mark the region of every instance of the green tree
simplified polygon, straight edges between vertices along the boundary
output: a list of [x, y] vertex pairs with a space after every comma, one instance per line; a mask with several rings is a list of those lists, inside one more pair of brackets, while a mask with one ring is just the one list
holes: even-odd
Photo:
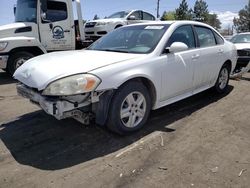
[[219, 19], [218, 20], [218, 15], [216, 14], [208, 14], [208, 19], [206, 23], [210, 25], [216, 29], [217, 29], [217, 30], [221, 28], [221, 23]]
[[205, 22], [207, 23], [209, 16], [208, 6], [206, 2], [202, 0], [196, 0], [193, 11], [193, 16], [195, 20]]
[[247, 5], [242, 9], [239, 12], [239, 18], [234, 18], [233, 23], [234, 21], [234, 26], [237, 32], [243, 32], [250, 31], [250, 0], [249, 0]]
[[182, 1], [179, 6], [180, 7], [176, 9], [176, 13], [175, 16], [176, 20], [191, 20], [192, 18], [192, 10], [190, 9], [189, 8], [187, 3], [186, 0], [182, 0]]
[[161, 21], [168, 20], [175, 20], [175, 11], [171, 11], [167, 12], [165, 10], [161, 18]]

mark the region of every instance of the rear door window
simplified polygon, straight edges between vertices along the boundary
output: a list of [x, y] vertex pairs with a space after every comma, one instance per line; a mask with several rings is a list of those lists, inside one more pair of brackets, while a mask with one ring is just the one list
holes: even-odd
[[155, 17], [145, 12], [143, 12], [143, 20], [155, 20]]
[[216, 45], [216, 41], [212, 30], [210, 29], [205, 27], [195, 26], [196, 34], [197, 32], [198, 40], [201, 48], [202, 47], [207, 47], [214, 46]]

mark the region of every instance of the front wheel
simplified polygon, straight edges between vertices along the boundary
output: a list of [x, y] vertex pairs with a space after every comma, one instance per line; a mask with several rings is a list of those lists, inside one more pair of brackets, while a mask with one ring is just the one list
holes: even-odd
[[24, 52], [17, 52], [11, 55], [8, 61], [8, 68], [7, 66], [8, 71], [12, 76], [18, 67], [19, 68], [23, 63], [24, 63], [31, 58], [35, 56], [31, 53], [23, 51]]
[[216, 91], [216, 92], [220, 93], [224, 93], [227, 89], [229, 80], [230, 73], [230, 69], [229, 65], [225, 64], [224, 64], [221, 69], [219, 73], [219, 75], [217, 79], [216, 83], [214, 87]]
[[149, 93], [146, 87], [140, 82], [132, 81], [124, 85], [120, 88], [118, 90], [113, 98], [109, 113], [109, 117], [107, 127], [112, 131], [122, 135], [138, 130], [145, 124], [148, 118], [151, 107], [151, 103]]

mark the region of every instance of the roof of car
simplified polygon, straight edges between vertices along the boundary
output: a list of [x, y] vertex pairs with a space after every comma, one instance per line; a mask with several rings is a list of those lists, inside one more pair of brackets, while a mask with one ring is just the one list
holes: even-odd
[[[195, 21], [183, 20], [173, 20], [171, 21], [152, 21], [144, 23], [132, 24], [135, 25], [157, 25], [164, 24], [162, 25], [166, 24], [170, 25], [172, 24], [176, 24], [180, 25], [179, 24], [181, 25], [186, 24], [197, 25], [210, 27], [212, 27], [204, 23]], [[130, 26], [132, 26], [131, 24]]]
[[240, 33], [235, 34], [237, 35], [250, 34], [250, 32], [244, 32]]

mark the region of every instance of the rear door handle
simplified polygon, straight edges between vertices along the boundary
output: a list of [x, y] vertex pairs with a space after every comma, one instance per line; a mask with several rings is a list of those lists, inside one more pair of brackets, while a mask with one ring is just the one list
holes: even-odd
[[193, 61], [195, 59], [197, 59], [201, 56], [198, 54], [194, 54], [192, 57]]

